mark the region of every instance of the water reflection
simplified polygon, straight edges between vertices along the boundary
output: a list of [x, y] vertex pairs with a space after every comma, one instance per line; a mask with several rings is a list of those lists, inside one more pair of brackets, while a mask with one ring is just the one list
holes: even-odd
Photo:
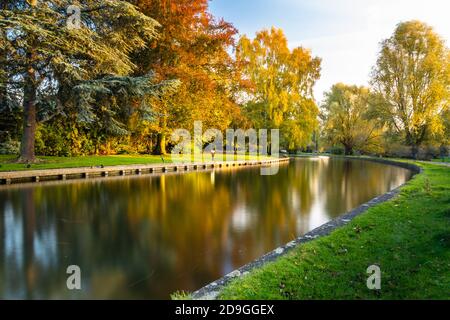
[[[277, 176], [260, 176], [257, 168], [154, 177], [142, 177], [84, 181], [46, 185], [12, 187], [0, 189], [0, 297], [32, 299], [65, 298], [102, 298], [147, 299], [168, 298], [170, 293], [180, 289], [192, 291], [341, 214], [405, 182], [412, 175], [408, 170], [366, 161], [321, 158], [315, 160], [301, 159], [281, 167]], [[66, 289], [66, 267], [73, 264], [80, 265], [82, 272], [82, 290], [73, 292]]]

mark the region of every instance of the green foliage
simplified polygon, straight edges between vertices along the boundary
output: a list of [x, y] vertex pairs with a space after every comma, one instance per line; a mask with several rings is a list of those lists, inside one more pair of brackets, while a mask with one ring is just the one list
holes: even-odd
[[101, 126], [107, 134], [118, 136], [128, 134], [127, 124], [131, 116], [137, 113], [141, 120], [151, 120], [153, 116], [151, 104], [158, 100], [165, 95], [175, 92], [179, 85], [179, 81], [174, 80], [170, 81], [164, 81], [157, 84], [152, 84], [153, 75], [138, 77], [116, 77], [110, 76], [97, 80], [86, 81], [74, 87], [74, 91], [76, 98], [76, 105], [78, 108], [77, 117], [79, 122], [88, 126]]
[[178, 291], [172, 294], [171, 295], [171, 299], [174, 300], [192, 300], [192, 295], [190, 293], [182, 291]]
[[336, 155], [345, 155], [345, 149], [343, 147], [339, 146], [332, 146], [330, 150], [331, 154]]
[[67, 141], [66, 133], [64, 127], [59, 125], [54, 125], [48, 127], [44, 126], [40, 127], [36, 135], [36, 153], [43, 155], [66, 156], [71, 156], [71, 145]]

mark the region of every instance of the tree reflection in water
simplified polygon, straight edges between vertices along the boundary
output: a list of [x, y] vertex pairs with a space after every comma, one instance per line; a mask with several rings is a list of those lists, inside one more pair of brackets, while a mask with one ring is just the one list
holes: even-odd
[[[300, 159], [281, 167], [277, 176], [260, 176], [259, 168], [251, 168], [153, 177], [149, 176], [8, 187], [0, 189], [0, 297], [32, 299], [61, 298], [109, 298], [142, 299], [168, 298], [170, 293], [179, 290], [194, 290], [210, 282], [355, 207], [407, 181], [412, 176], [408, 170], [365, 161], [321, 158], [317, 159]], [[73, 264], [80, 266], [82, 273], [82, 291], [68, 291], [66, 287], [66, 268]]]

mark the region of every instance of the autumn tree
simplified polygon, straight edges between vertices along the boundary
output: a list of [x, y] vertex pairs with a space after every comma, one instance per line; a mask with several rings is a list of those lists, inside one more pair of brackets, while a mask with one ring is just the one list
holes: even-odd
[[232, 124], [233, 120], [239, 117], [239, 109], [234, 100], [234, 93], [239, 85], [238, 69], [229, 53], [234, 45], [233, 37], [237, 32], [233, 26], [225, 21], [215, 19], [208, 11], [208, 0], [129, 0], [134, 4], [146, 15], [158, 21], [162, 25], [158, 30], [160, 35], [147, 46], [134, 54], [133, 62], [138, 66], [139, 71], [147, 71], [154, 70], [158, 79], [180, 79], [180, 86], [177, 91], [166, 96], [155, 105], [155, 121], [150, 124], [157, 135], [157, 141], [156, 154], [166, 154], [167, 137], [173, 129], [180, 128], [191, 129], [195, 120], [203, 121], [204, 127], [212, 127], [223, 130]]
[[[136, 68], [129, 56], [133, 50], [143, 47], [156, 36], [157, 22], [141, 13], [132, 5], [124, 1], [99, 0], [95, 1], [75, 1], [63, 0], [43, 1], [31, 0], [29, 1], [8, 1], [8, 6], [0, 12], [0, 52], [4, 55], [0, 59], [0, 88], [6, 88], [8, 97], [17, 102], [22, 100], [23, 112], [23, 126], [20, 161], [31, 162], [35, 160], [35, 136], [38, 122], [52, 117], [52, 115], [64, 113], [69, 108], [75, 111], [80, 121], [94, 123], [101, 120], [98, 113], [103, 113], [103, 118], [109, 121], [109, 128], [119, 124], [116, 116], [119, 107], [126, 107], [135, 101], [136, 96], [142, 96], [152, 91], [152, 75], [135, 78], [128, 77]], [[68, 20], [74, 12], [67, 12], [69, 5], [77, 5], [80, 10], [80, 28], [69, 28]], [[101, 105], [95, 103], [100, 96], [107, 96]], [[116, 96], [121, 96], [121, 105], [116, 104]]]
[[292, 150], [305, 145], [310, 142], [313, 132], [317, 125], [318, 110], [313, 97], [313, 86], [320, 76], [320, 59], [312, 56], [309, 50], [301, 47], [290, 50], [285, 35], [281, 29], [272, 28], [271, 30], [265, 30], [258, 32], [253, 40], [244, 35], [240, 40], [237, 49], [237, 60], [243, 67], [244, 78], [253, 84], [253, 88], [243, 92], [241, 97], [244, 101], [244, 109], [257, 128], [281, 128], [281, 144]]
[[372, 80], [373, 90], [379, 94], [380, 100], [376, 108], [377, 115], [386, 122], [395, 133], [402, 135], [405, 144], [411, 146], [413, 158], [417, 157], [418, 149], [426, 140], [442, 133], [443, 127], [441, 115], [449, 108], [450, 62], [450, 54], [443, 41], [430, 26], [418, 21], [409, 21], [398, 25], [393, 35], [381, 43], [381, 49], [376, 66], [373, 71]]
[[321, 107], [321, 117], [323, 128], [322, 134], [330, 145], [343, 145], [346, 155], [352, 155], [355, 150], [364, 151], [370, 151], [375, 150], [380, 147], [380, 139], [382, 135], [382, 129], [377, 121], [371, 118], [370, 110], [371, 94], [368, 88], [348, 85], [340, 83], [334, 85], [329, 92], [325, 93], [325, 100]]

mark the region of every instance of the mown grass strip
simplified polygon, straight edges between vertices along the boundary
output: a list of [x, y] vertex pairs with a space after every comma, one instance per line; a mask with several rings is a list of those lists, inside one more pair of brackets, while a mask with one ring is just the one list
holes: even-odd
[[[51, 169], [78, 168], [86, 167], [130, 165], [144, 165], [153, 164], [172, 163], [170, 154], [161, 158], [161, 156], [145, 155], [124, 155], [102, 156], [67, 157], [39, 157], [39, 162], [28, 165], [14, 162], [17, 156], [9, 155], [0, 155], [0, 172], [9, 171], [21, 171], [28, 170]], [[260, 160], [269, 159], [269, 157], [261, 157], [246, 155], [234, 155], [234, 161], [245, 160]], [[192, 161], [196, 162], [207, 161], [211, 161], [212, 159], [210, 155], [206, 155], [203, 157], [192, 157]], [[217, 161], [227, 160], [217, 154], [214, 159]]]

